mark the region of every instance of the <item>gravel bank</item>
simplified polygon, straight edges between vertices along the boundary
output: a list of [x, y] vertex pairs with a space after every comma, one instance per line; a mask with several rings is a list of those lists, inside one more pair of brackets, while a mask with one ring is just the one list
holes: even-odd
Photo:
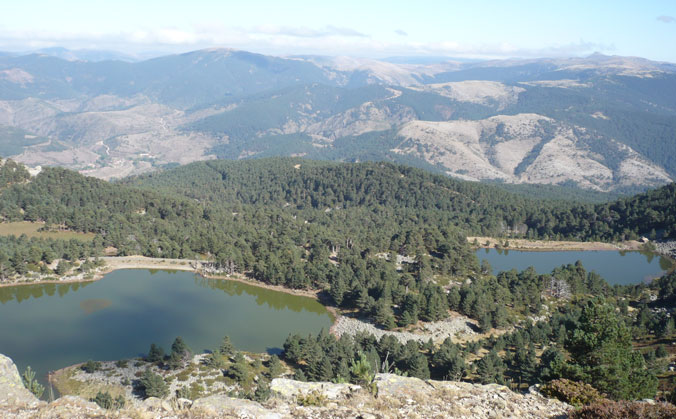
[[672, 258], [672, 259], [676, 259], [676, 241], [672, 241], [658, 242], [653, 242], [655, 249], [656, 253], [662, 254]]
[[344, 316], [340, 316], [334, 324], [330, 331], [338, 338], [344, 334], [354, 335], [360, 332], [366, 332], [374, 335], [379, 339], [385, 335], [391, 335], [397, 338], [402, 343], [411, 340], [422, 342], [427, 342], [430, 338], [435, 342], [441, 342], [449, 337], [454, 339], [461, 335], [472, 335], [476, 334], [470, 325], [475, 323], [468, 318], [463, 316], [451, 317], [437, 322], [423, 323], [422, 330], [415, 332], [396, 332], [380, 329], [368, 322]]

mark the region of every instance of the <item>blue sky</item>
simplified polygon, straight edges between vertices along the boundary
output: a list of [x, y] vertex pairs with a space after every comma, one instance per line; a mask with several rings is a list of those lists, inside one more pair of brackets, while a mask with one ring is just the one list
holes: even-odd
[[415, 1], [345, 0], [329, 2], [319, 0], [243, 1], [69, 0], [54, 1], [22, 0], [5, 0], [0, 23], [0, 49], [17, 51], [56, 46], [78, 49], [108, 49], [134, 54], [146, 51], [163, 52], [180, 52], [209, 47], [228, 47], [278, 55], [301, 54], [346, 55], [376, 58], [391, 56], [445, 56], [483, 58], [574, 56], [587, 55], [596, 51], [608, 54], [640, 56], [655, 60], [676, 61], [676, 0], [650, 1], [597, 0], [577, 1], [466, 1], [419, 0]]

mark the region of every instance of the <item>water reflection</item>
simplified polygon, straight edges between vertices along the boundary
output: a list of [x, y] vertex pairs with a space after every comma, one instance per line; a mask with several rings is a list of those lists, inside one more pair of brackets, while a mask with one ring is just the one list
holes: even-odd
[[196, 276], [195, 283], [200, 286], [216, 290], [220, 290], [231, 296], [237, 296], [246, 295], [254, 297], [256, 304], [260, 306], [264, 305], [277, 311], [288, 310], [299, 313], [303, 311], [307, 311], [317, 314], [325, 313], [326, 309], [318, 302], [312, 298], [294, 295], [269, 289], [259, 287], [236, 281], [208, 278]]
[[182, 336], [189, 346], [197, 350], [217, 348], [224, 335], [229, 335], [234, 345], [239, 349], [256, 352], [277, 350], [291, 333], [307, 334], [330, 328], [332, 320], [325, 307], [313, 299], [260, 288], [239, 282], [204, 278], [189, 272], [178, 272], [138, 270], [117, 270], [99, 281], [88, 283], [51, 283], [0, 288], [0, 352], [12, 357], [21, 371], [30, 364], [41, 378], [49, 371], [87, 360], [110, 360], [134, 357], [147, 351], [152, 342], [167, 348], [176, 336]]
[[90, 282], [84, 282], [82, 283], [64, 283], [60, 284], [52, 283], [3, 287], [0, 288], [0, 303], [5, 303], [11, 301], [15, 301], [19, 303], [27, 301], [31, 298], [38, 299], [46, 295], [52, 297], [57, 291], [60, 298], [63, 297], [70, 292], [83, 288], [92, 283]]

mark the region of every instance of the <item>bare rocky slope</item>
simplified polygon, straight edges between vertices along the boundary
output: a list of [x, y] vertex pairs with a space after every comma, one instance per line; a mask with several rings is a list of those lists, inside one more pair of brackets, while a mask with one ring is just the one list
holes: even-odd
[[568, 124], [537, 114], [498, 115], [482, 120], [447, 121], [443, 122], [413, 121], [406, 124], [397, 132], [402, 141], [393, 151], [404, 154], [414, 154], [429, 162], [443, 166], [450, 175], [470, 180], [496, 180], [512, 183], [527, 183], [556, 184], [571, 181], [586, 189], [609, 190], [616, 186], [633, 186], [637, 185], [660, 186], [670, 181], [669, 175], [661, 168], [646, 159], [629, 147], [616, 141], [599, 137], [580, 127]]
[[125, 408], [119, 411], [106, 411], [94, 403], [78, 397], [66, 396], [49, 403], [37, 399], [24, 387], [16, 367], [9, 358], [0, 354], [0, 415], [4, 418], [174, 418], [197, 418], [220, 417], [257, 418], [325, 417], [330, 418], [391, 418], [395, 417], [432, 418], [452, 417], [463, 418], [539, 418], [564, 417], [571, 407], [561, 402], [545, 398], [537, 393], [517, 394], [500, 385], [480, 385], [458, 382], [444, 382], [403, 377], [387, 374], [378, 374], [375, 380], [376, 396], [357, 385], [325, 383], [309, 383], [280, 378], [271, 382], [272, 397], [263, 404], [247, 400], [232, 398], [225, 395], [215, 395], [195, 400], [177, 399], [164, 400], [149, 398], [138, 406]]

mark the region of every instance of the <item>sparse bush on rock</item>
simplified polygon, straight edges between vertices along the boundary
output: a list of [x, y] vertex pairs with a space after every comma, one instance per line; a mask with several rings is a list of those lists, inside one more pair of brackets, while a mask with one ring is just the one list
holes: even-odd
[[676, 417], [676, 406], [668, 403], [657, 403], [621, 401], [603, 400], [570, 412], [568, 416], [571, 419], [615, 419], [619, 418], [628, 419], [671, 419]]
[[602, 394], [598, 392], [595, 388], [588, 384], [581, 382], [574, 381], [566, 379], [557, 379], [543, 385], [540, 390], [543, 395], [563, 401], [577, 407], [598, 402], [604, 399]]

